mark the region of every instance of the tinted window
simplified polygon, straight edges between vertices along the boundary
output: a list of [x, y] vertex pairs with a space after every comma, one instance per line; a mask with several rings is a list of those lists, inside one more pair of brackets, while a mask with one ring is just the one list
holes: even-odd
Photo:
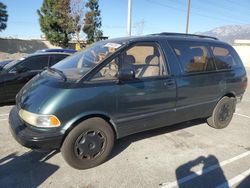
[[48, 56], [35, 56], [37, 57], [32, 57], [28, 58], [22, 63], [19, 65], [17, 65], [28, 69], [29, 70], [41, 70], [45, 67], [48, 66]]
[[62, 60], [68, 56], [69, 55], [61, 54], [55, 54], [51, 56], [50, 61], [50, 66], [52, 66]]
[[215, 63], [218, 70], [219, 69], [231, 69], [234, 65], [235, 67], [236, 63], [230, 50], [222, 46], [217, 46], [211, 46], [211, 50], [213, 54]]
[[181, 64], [184, 71], [187, 72], [199, 72], [210, 71], [215, 70], [214, 64], [208, 49], [207, 46], [201, 43], [196, 42], [182, 41], [171, 41], [170, 43], [175, 53]]
[[124, 52], [122, 55], [123, 62], [122, 65], [122, 69], [131, 68], [135, 70], [135, 77], [137, 78], [152, 77], [166, 75], [166, 68], [161, 54], [159, 49], [156, 45], [152, 44], [152, 45], [148, 44], [142, 45], [137, 45]]

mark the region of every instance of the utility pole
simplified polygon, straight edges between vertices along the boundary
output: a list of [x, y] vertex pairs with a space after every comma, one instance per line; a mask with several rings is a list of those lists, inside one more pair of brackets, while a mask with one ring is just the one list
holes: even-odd
[[188, 34], [189, 24], [190, 8], [190, 1], [192, 0], [188, 0], [188, 8], [187, 12], [186, 25], [186, 34]]
[[128, 36], [131, 36], [131, 18], [132, 4], [132, 0], [128, 0], [128, 15], [127, 26], [127, 30]]

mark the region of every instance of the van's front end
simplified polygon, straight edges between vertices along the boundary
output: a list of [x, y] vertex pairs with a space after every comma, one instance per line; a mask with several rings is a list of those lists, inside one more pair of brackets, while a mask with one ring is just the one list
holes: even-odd
[[9, 116], [9, 121], [11, 133], [20, 144], [26, 147], [34, 149], [55, 149], [60, 148], [62, 141], [64, 133], [63, 126], [65, 117], [62, 118], [62, 114], [58, 111], [62, 102], [67, 103], [61, 99], [67, 95], [67, 90], [65, 86], [64, 87], [60, 86], [61, 81], [58, 81], [54, 78], [48, 76], [47, 73], [43, 73], [36, 77], [27, 84], [19, 93], [16, 98], [16, 105], [12, 109]]
[[16, 104], [11, 111], [9, 117], [10, 130], [14, 138], [23, 146], [33, 149], [42, 149], [46, 150], [51, 149], [60, 149], [67, 132], [76, 121], [85, 116], [98, 110], [103, 111], [116, 110], [114, 109], [99, 109], [103, 107], [112, 105], [112, 101], [109, 101], [109, 105], [98, 105], [104, 102], [102, 98], [106, 95], [111, 98], [114, 92], [110, 87], [108, 88], [104, 87], [99, 89], [83, 83], [83, 81], [88, 74], [90, 74], [108, 58], [112, 56], [121, 45], [112, 43], [99, 42], [84, 51], [75, 54], [61, 61], [51, 68], [49, 68], [29, 81], [21, 90], [16, 97]]

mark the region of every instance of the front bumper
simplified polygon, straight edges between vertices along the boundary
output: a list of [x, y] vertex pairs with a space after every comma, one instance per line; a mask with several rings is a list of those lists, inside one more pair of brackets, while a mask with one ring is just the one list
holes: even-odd
[[30, 128], [32, 127], [26, 125], [19, 117], [17, 107], [15, 107], [17, 106], [13, 107], [9, 115], [9, 127], [12, 135], [15, 139], [17, 142], [26, 147], [33, 149], [40, 149], [44, 150], [53, 149], [59, 149], [63, 140], [63, 134], [60, 133], [55, 131], [56, 132], [49, 132], [38, 130], [35, 129], [37, 128]]

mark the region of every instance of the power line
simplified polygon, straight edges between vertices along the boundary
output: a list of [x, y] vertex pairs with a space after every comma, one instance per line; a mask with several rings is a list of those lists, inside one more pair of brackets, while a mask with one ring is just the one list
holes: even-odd
[[[250, 10], [248, 6], [243, 4], [242, 5], [242, 1], [237, 0], [237, 3], [236, 1], [224, 0], [224, 4], [221, 4], [222, 1], [216, 1], [210, 0], [208, 1], [213, 1], [213, 4], [217, 4], [218, 5], [219, 3], [220, 7], [221, 8], [225, 8], [223, 7], [229, 8], [227, 9], [232, 11], [236, 7], [237, 7], [241, 9], [245, 8], [245, 9], [249, 11]], [[250, 1], [248, 1], [248, 2], [250, 6]], [[199, 0], [198, 2], [200, 2]], [[230, 4], [232, 5], [229, 5]]]
[[[241, 11], [237, 11], [241, 14], [231, 14], [233, 13], [237, 13], [232, 11], [232, 10], [236, 9], [232, 7], [233, 8], [224, 8], [225, 6], [221, 4], [217, 4], [217, 6], [213, 3], [209, 3], [202, 1], [195, 1], [198, 2], [197, 3], [194, 3], [192, 5], [191, 9], [194, 10], [192, 9], [198, 10], [195, 12], [194, 13], [196, 14], [203, 15], [205, 14], [201, 14], [198, 12], [197, 11], [201, 11], [205, 7], [209, 6], [216, 7], [213, 10], [213, 12], [217, 13], [217, 14], [225, 16], [222, 12], [223, 11], [215, 11], [215, 9], [222, 9], [227, 11], [231, 13], [227, 13], [227, 17], [225, 17], [224, 16], [224, 20], [228, 20], [228, 16], [232, 18], [230, 19], [235, 22], [237, 22], [241, 21], [243, 23], [248, 22], [248, 19], [247, 21], [245, 20], [241, 20], [234, 18], [237, 16], [243, 15]], [[174, 1], [168, 0], [172, 3], [176, 3], [181, 6], [185, 8], [186, 7], [183, 3], [183, 2], [178, 1]], [[201, 4], [202, 7], [196, 7], [194, 6], [198, 4]], [[223, 17], [219, 17], [223, 19]]]
[[[242, 11], [234, 11], [237, 9], [235, 8], [236, 6], [235, 4], [232, 8], [232, 6], [228, 6], [228, 4], [224, 3], [226, 4], [222, 4], [220, 0], [218, 3], [218, 1], [210, 3], [209, 3], [202, 1], [197, 1], [198, 4], [202, 4], [202, 6], [206, 5], [204, 6], [215, 7], [216, 9], [220, 9], [228, 12], [227, 15], [228, 15], [229, 12], [229, 16], [230, 14], [232, 18], [232, 16], [238, 16], [242, 15]], [[250, 11], [248, 12], [245, 11], [244, 14], [246, 14], [250, 15]], [[201, 8], [197, 8], [193, 7], [191, 8], [199, 9]], [[219, 14], [221, 14], [221, 12], [216, 12]], [[214, 13], [214, 8], [213, 11]], [[241, 8], [242, 10], [242, 7]]]
[[[240, 24], [246, 24], [246, 22], [241, 20], [235, 19], [235, 21], [234, 21], [231, 19], [224, 18], [220, 17], [217, 17], [209, 15], [210, 16], [202, 14], [194, 11], [192, 11], [192, 15], [193, 14], [203, 17], [207, 18], [211, 20], [217, 20], [234, 22], [238, 22]], [[177, 8], [173, 6], [169, 5], [168, 5], [154, 1], [150, 0], [145, 0], [148, 2], [152, 4], [153, 4], [164, 7], [171, 9], [174, 9], [181, 12], [186, 12], [186, 10], [181, 8]], [[192, 6], [191, 9], [193, 8]]]

